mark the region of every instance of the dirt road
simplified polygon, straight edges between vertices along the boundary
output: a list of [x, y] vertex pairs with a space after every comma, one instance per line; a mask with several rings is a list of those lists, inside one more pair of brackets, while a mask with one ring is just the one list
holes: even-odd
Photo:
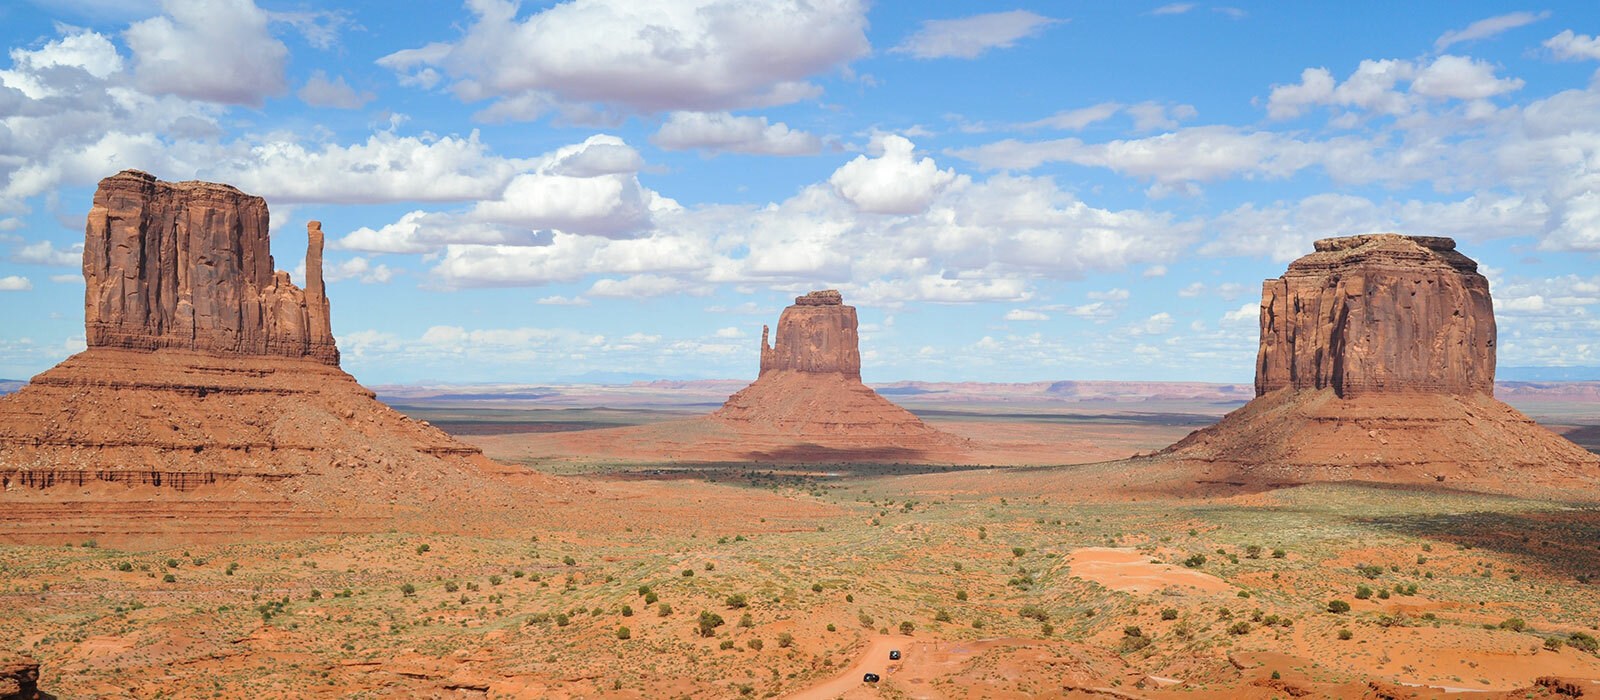
[[854, 662], [834, 676], [815, 685], [786, 696], [790, 700], [832, 700], [864, 686], [863, 677], [866, 672], [877, 673], [886, 681], [900, 667], [901, 661], [890, 662], [889, 652], [894, 649], [906, 650], [912, 641], [910, 637], [895, 635], [875, 635], [870, 638], [864, 651], [858, 655]]

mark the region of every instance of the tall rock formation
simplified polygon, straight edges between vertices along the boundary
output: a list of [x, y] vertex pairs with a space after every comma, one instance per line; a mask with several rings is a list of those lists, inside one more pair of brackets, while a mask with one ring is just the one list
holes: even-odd
[[86, 336], [89, 347], [137, 349], [177, 348], [217, 354], [309, 357], [330, 365], [339, 364], [320, 275], [322, 237], [319, 224], [313, 221], [307, 255], [308, 278], [315, 272], [315, 281], [304, 291], [293, 285], [287, 273], [275, 272], [269, 249], [269, 217], [265, 201], [226, 185], [193, 181], [168, 184], [144, 172], [128, 170], [100, 181], [86, 226], [83, 266], [86, 284]]
[[966, 445], [966, 441], [930, 427], [908, 411], [883, 398], [861, 382], [858, 325], [855, 308], [844, 304], [838, 290], [823, 290], [801, 296], [781, 313], [775, 341], [769, 345], [769, 331], [764, 327], [761, 345], [760, 372], [756, 381], [732, 396], [710, 419], [734, 432], [735, 458], [921, 461], [952, 461]]
[[1264, 281], [1255, 399], [1212, 426], [1198, 431], [1153, 457], [1134, 460], [1135, 468], [1180, 467], [1169, 486], [1179, 490], [1196, 481], [1212, 485], [1271, 486], [1317, 481], [1441, 482], [1492, 491], [1600, 489], [1600, 459], [1493, 398], [1496, 330], [1488, 284], [1474, 261], [1459, 253], [1449, 238], [1376, 234], [1318, 240], [1312, 253], [1292, 262], [1283, 277]]
[[199, 182], [167, 183], [135, 170], [103, 179], [88, 217], [84, 249], [87, 349], [34, 378], [27, 386], [0, 399], [0, 541], [90, 535], [111, 538], [159, 533], [225, 537], [278, 536], [382, 528], [396, 512], [411, 509], [429, 520], [441, 514], [415, 505], [438, 498], [512, 499], [496, 480], [512, 472], [437, 429], [391, 410], [340, 368], [322, 276], [322, 234], [319, 222], [309, 224], [305, 290], [271, 265], [266, 203], [227, 185]]
[[768, 328], [763, 325], [760, 376], [772, 372], [793, 371], [817, 373], [837, 373], [860, 381], [860, 359], [857, 316], [854, 307], [843, 305], [842, 296], [836, 289], [809, 293], [797, 298], [794, 305], [785, 309], [780, 316], [776, 344], [768, 346]]
[[1493, 392], [1496, 329], [1487, 279], [1477, 272], [1477, 263], [1456, 251], [1453, 239], [1375, 234], [1318, 240], [1314, 252], [1293, 262], [1281, 278], [1264, 281], [1261, 306], [1261, 336], [1256, 379], [1257, 396], [1286, 387], [1301, 389], [1332, 388], [1341, 398], [1367, 393], [1434, 392], [1458, 394]]

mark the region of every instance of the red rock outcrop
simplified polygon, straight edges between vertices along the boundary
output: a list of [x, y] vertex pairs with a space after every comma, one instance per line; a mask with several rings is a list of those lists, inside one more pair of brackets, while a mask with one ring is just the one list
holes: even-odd
[[87, 534], [106, 540], [142, 536], [280, 537], [375, 529], [403, 512], [431, 522], [449, 515], [431, 504], [440, 499], [508, 507], [529, 496], [508, 491], [505, 476], [526, 473], [491, 463], [478, 450], [386, 406], [339, 367], [322, 276], [322, 232], [317, 221], [309, 224], [305, 290], [290, 283], [288, 272], [272, 271], [265, 202], [223, 184], [161, 182], [140, 172], [126, 171], [102, 181], [87, 222], [85, 252], [87, 350], [69, 358], [0, 400], [0, 541], [38, 541]]
[[1258, 397], [1281, 388], [1310, 389], [1332, 388], [1342, 398], [1364, 393], [1434, 392], [1460, 394], [1493, 392], [1496, 328], [1487, 279], [1477, 272], [1477, 263], [1456, 251], [1453, 239], [1377, 234], [1318, 240], [1313, 253], [1294, 261], [1282, 277], [1264, 281], [1261, 306], [1261, 339], [1257, 364], [1256, 390]]
[[0, 651], [0, 700], [35, 700], [41, 697], [37, 687], [39, 676], [40, 663], [28, 657], [8, 652]]
[[320, 272], [322, 236], [318, 222], [312, 222], [307, 257], [308, 278], [317, 275], [304, 291], [292, 284], [287, 273], [275, 272], [269, 249], [269, 217], [265, 201], [226, 185], [193, 181], [168, 184], [144, 172], [128, 170], [100, 181], [86, 225], [83, 267], [86, 283], [86, 336], [89, 347], [136, 349], [178, 348], [216, 354], [309, 357], [327, 364], [338, 364]]
[[857, 316], [854, 307], [843, 305], [842, 296], [837, 290], [823, 290], [796, 297], [795, 304], [785, 309], [780, 316], [775, 344], [768, 346], [768, 327], [763, 327], [760, 369], [760, 376], [771, 372], [792, 371], [812, 373], [835, 373], [860, 381], [860, 359]]
[[1195, 483], [1229, 486], [1268, 487], [1319, 481], [1437, 483], [1489, 491], [1600, 494], [1600, 458], [1537, 424], [1493, 397], [1496, 331], [1487, 281], [1449, 239], [1376, 234], [1316, 241], [1316, 251], [1293, 262], [1284, 277], [1264, 282], [1256, 382], [1257, 398], [1210, 427], [1197, 431], [1157, 455], [1132, 461], [1133, 472], [1168, 469], [1172, 489], [1192, 488]]

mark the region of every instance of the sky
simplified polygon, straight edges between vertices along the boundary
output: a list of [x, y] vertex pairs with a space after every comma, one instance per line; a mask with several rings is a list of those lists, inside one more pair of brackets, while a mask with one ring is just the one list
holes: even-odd
[[1253, 377], [1260, 284], [1323, 237], [1383, 231], [1454, 237], [1492, 281], [1502, 367], [1600, 367], [1600, 6], [1589, 0], [1516, 6], [1503, 2], [864, 2], [853, 0], [624, 0], [313, 3], [269, 0], [10, 0], [0, 6], [0, 378], [28, 378], [83, 348], [81, 242], [95, 183], [127, 167], [173, 180], [224, 181], [269, 202], [276, 264], [302, 280], [306, 220], [323, 221], [334, 331], [348, 370], [365, 383], [606, 381], [754, 377], [762, 327], [804, 291], [837, 287], [860, 314], [864, 379], [999, 382], [1081, 379], [1248, 382]]

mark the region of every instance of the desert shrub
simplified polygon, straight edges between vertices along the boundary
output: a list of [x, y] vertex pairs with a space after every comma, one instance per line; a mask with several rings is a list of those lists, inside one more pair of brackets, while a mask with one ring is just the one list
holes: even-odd
[[1327, 610], [1331, 613], [1340, 614], [1349, 612], [1351, 608], [1350, 604], [1348, 602], [1341, 600], [1336, 599], [1328, 601]]
[[400, 586], [400, 590], [404, 596], [410, 597], [415, 595], [416, 589], [412, 583], [407, 582]]
[[491, 575], [488, 579], [489, 583], [494, 586], [501, 585], [503, 581], [502, 577], [498, 575]]
[[1358, 585], [1355, 594], [1355, 598], [1362, 600], [1370, 599], [1372, 597], [1373, 593], [1372, 589], [1365, 585]]
[[748, 603], [747, 598], [744, 594], [733, 594], [726, 597], [725, 604], [731, 609], [739, 609], [747, 607]]
[[820, 593], [825, 589], [821, 583], [814, 583], [811, 588], [812, 592]]
[[705, 571], [711, 571], [715, 570], [715, 562], [706, 562], [703, 567]]
[[1149, 646], [1153, 643], [1151, 639], [1143, 636], [1124, 636], [1120, 641], [1118, 647], [1119, 653], [1125, 654], [1141, 650]]
[[1347, 641], [1353, 638], [1353, 632], [1347, 628], [1343, 628], [1338, 631], [1337, 635], [1339, 640]]
[[764, 643], [760, 638], [750, 639], [746, 644], [746, 647], [754, 651], [759, 651], [763, 649]]
[[1020, 617], [1044, 622], [1049, 619], [1049, 615], [1042, 607], [1035, 605], [1026, 605], [1019, 609], [1018, 613]]
[[453, 593], [459, 591], [459, 583], [453, 580], [449, 580], [444, 582], [443, 586], [445, 591]]
[[646, 593], [644, 600], [647, 605], [655, 604], [659, 599], [658, 595], [653, 591], [647, 594]]
[[557, 626], [564, 627], [569, 625], [571, 621], [569, 615], [565, 613], [559, 613], [555, 615], [555, 621]]
[[902, 635], [911, 635], [915, 629], [915, 625], [910, 621], [902, 621], [899, 626], [899, 630]]
[[616, 638], [621, 640], [631, 639], [631, 630], [625, 626], [620, 626], [616, 632]]
[[958, 590], [955, 594], [956, 601], [966, 602], [969, 598], [968, 592], [965, 590]]
[[133, 569], [132, 563], [124, 561], [118, 564], [116, 568], [118, 571], [125, 572], [131, 572]]
[[1020, 558], [1026, 554], [1026, 549], [1022, 547], [1013, 547], [1011, 550], [1014, 556]]
[[1041, 624], [1041, 636], [1048, 637], [1052, 636], [1055, 630], [1052, 624], [1048, 623]]
[[1126, 626], [1123, 631], [1125, 637], [1143, 637], [1142, 629], [1138, 626]]
[[714, 635], [716, 628], [726, 624], [721, 616], [715, 613], [703, 610], [698, 617], [697, 627], [699, 634], [703, 637], [710, 637]]
[[754, 628], [753, 617], [747, 613], [742, 615], [738, 624], [739, 628]]
[[693, 577], [695, 572], [691, 569], [685, 569], [680, 573], [684, 577]]
[[1241, 620], [1235, 623], [1228, 628], [1228, 633], [1234, 635], [1243, 635], [1247, 634], [1251, 631], [1252, 627], [1249, 622]]
[[831, 632], [835, 632], [837, 628], [833, 623], [829, 623], [826, 627], [826, 631]]
[[576, 562], [575, 558], [569, 555], [563, 557], [563, 563], [567, 566], [575, 566]]
[[1166, 608], [1161, 611], [1160, 616], [1162, 620], [1167, 621], [1176, 620], [1179, 615], [1179, 611], [1174, 608]]
[[1526, 628], [1525, 621], [1519, 618], [1509, 618], [1498, 624], [1499, 628], [1516, 632], [1523, 632]]
[[863, 627], [871, 627], [874, 623], [874, 618], [864, 611], [863, 611], [858, 614], [858, 620]]
[[1582, 632], [1572, 632], [1566, 642], [1575, 648], [1592, 653], [1600, 653], [1600, 641], [1593, 636]]
[[625, 617], [630, 617], [634, 614], [634, 610], [630, 606], [625, 604], [621, 607], [620, 614]]
[[660, 603], [658, 607], [658, 616], [663, 617], [671, 615], [673, 611], [672, 607], [666, 603]]
[[937, 609], [933, 617], [936, 622], [951, 622], [951, 615], [944, 609]]
[[1386, 600], [1390, 599], [1391, 595], [1389, 589], [1385, 588], [1379, 590], [1377, 597], [1382, 600]]
[[1368, 565], [1364, 564], [1356, 567], [1357, 572], [1369, 579], [1375, 579], [1382, 575], [1384, 568], [1378, 565]]
[[794, 638], [792, 634], [787, 632], [778, 633], [777, 639], [777, 643], [780, 648], [788, 648], [793, 646]]
[[1246, 557], [1252, 559], [1260, 559], [1263, 549], [1260, 545], [1254, 544], [1246, 546]]
[[732, 640], [722, 640], [719, 645], [719, 649], [724, 650], [732, 650], [735, 646], [735, 642]]
[[648, 596], [652, 591], [651, 587], [647, 585], [640, 585], [637, 590], [639, 596]]
[[174, 575], [170, 573], [168, 573], [163, 576], [162, 581], [165, 583], [175, 583], [176, 579]]
[[1546, 638], [1543, 643], [1544, 648], [1551, 651], [1559, 651], [1564, 645], [1564, 640], [1557, 637], [1552, 637], [1550, 638]]
[[1190, 568], [1198, 568], [1206, 564], [1207, 558], [1205, 554], [1197, 553], [1191, 555], [1183, 561], [1183, 566]]
[[429, 544], [425, 543], [417, 546], [415, 551], [419, 555], [429, 552], [431, 548]]
[[165, 565], [168, 568], [178, 568], [180, 565], [180, 561], [174, 558], [170, 558], [166, 560]]
[[1275, 548], [1272, 553], [1272, 557], [1276, 559], [1281, 559], [1286, 558], [1287, 553], [1285, 549], [1279, 548]]

